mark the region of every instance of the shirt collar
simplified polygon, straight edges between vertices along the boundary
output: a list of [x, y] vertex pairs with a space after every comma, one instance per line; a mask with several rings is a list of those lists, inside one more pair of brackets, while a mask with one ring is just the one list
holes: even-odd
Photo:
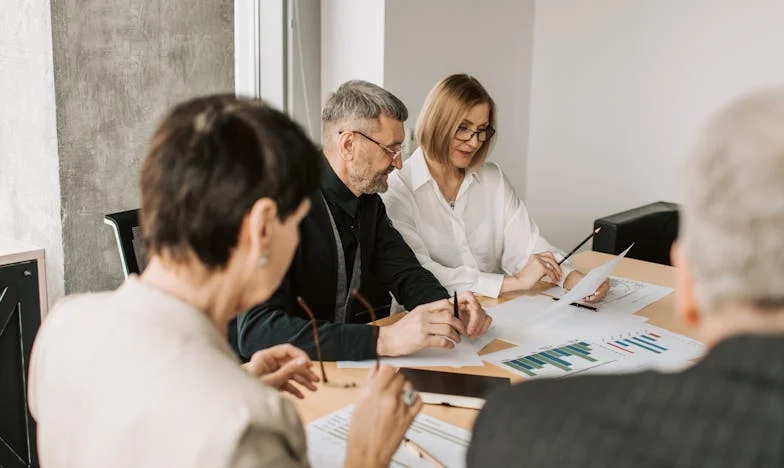
[[351, 191], [338, 176], [325, 157], [323, 159], [324, 169], [322, 183], [322, 187], [324, 191], [325, 198], [334, 204], [342, 208], [348, 214], [353, 217], [356, 217], [359, 201], [359, 197], [355, 196]]
[[[411, 178], [412, 188], [415, 192], [417, 190], [428, 182], [433, 180], [432, 176], [426, 162], [423, 150], [419, 146], [409, 158], [411, 170]], [[481, 165], [479, 166], [470, 168], [466, 170], [466, 175], [470, 176], [474, 180], [481, 183], [480, 172]]]

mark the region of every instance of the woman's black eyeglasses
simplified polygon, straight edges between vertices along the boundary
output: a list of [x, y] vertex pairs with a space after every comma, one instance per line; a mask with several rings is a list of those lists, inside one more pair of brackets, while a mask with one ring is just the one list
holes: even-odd
[[484, 142], [490, 139], [496, 132], [494, 128], [490, 126], [475, 131], [468, 127], [460, 126], [455, 133], [455, 138], [461, 141], [470, 141], [476, 134], [478, 142]]

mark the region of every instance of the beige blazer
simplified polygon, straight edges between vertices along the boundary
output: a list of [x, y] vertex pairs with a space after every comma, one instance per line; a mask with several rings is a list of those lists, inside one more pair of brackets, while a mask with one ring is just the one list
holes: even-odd
[[59, 302], [42, 325], [33, 347], [29, 375], [29, 407], [37, 423], [37, 439], [40, 463], [43, 468], [66, 467], [92, 468], [149, 467], [184, 467], [307, 466], [306, 441], [302, 424], [293, 406], [275, 390], [266, 387], [245, 373], [223, 337], [204, 314], [187, 304], [130, 276], [118, 290], [112, 292], [71, 296]]

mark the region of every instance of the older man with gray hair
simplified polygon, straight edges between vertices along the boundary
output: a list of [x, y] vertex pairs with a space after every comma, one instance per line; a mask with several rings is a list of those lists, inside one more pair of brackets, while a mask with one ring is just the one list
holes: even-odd
[[[458, 296], [459, 314], [455, 317], [449, 294], [428, 270], [423, 268], [389, 220], [379, 194], [387, 189], [387, 176], [401, 165], [401, 149], [404, 138], [403, 122], [409, 117], [405, 105], [391, 93], [371, 83], [355, 80], [343, 84], [328, 100], [322, 112], [322, 134], [325, 171], [321, 190], [311, 201], [311, 210], [300, 226], [300, 243], [289, 271], [280, 288], [269, 300], [242, 314], [237, 321], [237, 342], [233, 344], [241, 356], [248, 358], [257, 350], [281, 343], [292, 343], [317, 358], [314, 336], [300, 297], [317, 318], [317, 330], [323, 360], [359, 360], [409, 354], [427, 347], [451, 348], [465, 336], [473, 338], [486, 332], [492, 321], [469, 291]], [[378, 327], [367, 325], [370, 315], [361, 300], [355, 300], [354, 290], [372, 299], [378, 298], [388, 306], [390, 292], [411, 312], [393, 325]]]
[[468, 466], [607, 467], [784, 467], [784, 89], [756, 93], [723, 109], [711, 122], [689, 161], [681, 240], [672, 250], [677, 279], [676, 308], [683, 321], [697, 328], [710, 351], [701, 362], [681, 374], [664, 375], [650, 372], [626, 376], [578, 377], [561, 381], [543, 381], [521, 384], [490, 398], [477, 420], [468, 455]]

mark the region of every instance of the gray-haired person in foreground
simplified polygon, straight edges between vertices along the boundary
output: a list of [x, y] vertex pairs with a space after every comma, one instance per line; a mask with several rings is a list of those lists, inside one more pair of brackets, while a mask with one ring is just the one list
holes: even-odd
[[[453, 315], [450, 295], [427, 269], [423, 268], [401, 236], [392, 226], [378, 193], [387, 190], [387, 175], [401, 165], [401, 150], [404, 139], [403, 123], [409, 115], [405, 105], [391, 93], [371, 83], [355, 80], [342, 84], [328, 100], [322, 112], [322, 132], [324, 175], [320, 190], [311, 200], [311, 209], [299, 227], [300, 243], [291, 266], [280, 288], [266, 301], [245, 312], [238, 318], [235, 350], [247, 360], [259, 349], [283, 343], [291, 343], [307, 351], [313, 359], [317, 357], [314, 336], [306, 313], [299, 304], [300, 296], [312, 310], [316, 319], [322, 357], [326, 360], [363, 360], [383, 356], [406, 355], [428, 347], [452, 348], [464, 336], [474, 338], [486, 332], [492, 321], [469, 291], [458, 295], [459, 317]], [[353, 291], [358, 291], [376, 306], [389, 304], [389, 292], [411, 312], [393, 325], [378, 327], [366, 324], [372, 318], [361, 301], [353, 300]]]
[[672, 252], [677, 277], [676, 310], [685, 323], [695, 327], [709, 351], [702, 361], [683, 373], [668, 375], [649, 372], [625, 376], [599, 376], [523, 383], [490, 398], [477, 420], [468, 454], [468, 466], [605, 467], [784, 467], [784, 89], [756, 93], [726, 107], [711, 121], [689, 160], [681, 239]]

